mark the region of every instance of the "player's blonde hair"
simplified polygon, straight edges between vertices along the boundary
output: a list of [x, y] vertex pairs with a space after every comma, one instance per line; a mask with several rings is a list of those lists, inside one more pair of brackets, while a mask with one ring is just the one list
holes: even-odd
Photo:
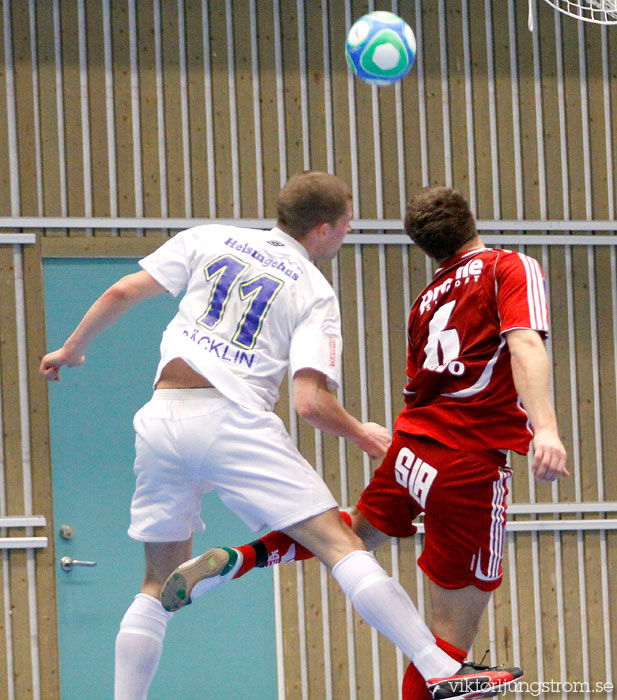
[[278, 227], [299, 240], [310, 230], [323, 223], [333, 223], [346, 213], [348, 201], [352, 198], [351, 192], [348, 185], [337, 176], [321, 171], [303, 171], [292, 176], [280, 191], [277, 203]]
[[445, 260], [455, 254], [463, 245], [477, 236], [475, 220], [468, 203], [462, 194], [453, 188], [442, 186], [425, 187], [417, 194], [409, 199], [406, 210], [405, 222], [405, 231], [416, 244], [429, 256], [439, 261]]

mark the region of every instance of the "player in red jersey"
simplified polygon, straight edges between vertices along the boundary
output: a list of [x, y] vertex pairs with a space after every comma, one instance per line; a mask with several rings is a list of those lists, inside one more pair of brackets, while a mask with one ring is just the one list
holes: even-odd
[[[440, 265], [430, 283], [411, 307], [408, 330], [408, 381], [404, 391], [405, 406], [397, 418], [389, 451], [356, 505], [345, 517], [371, 550], [395, 537], [409, 537], [415, 533], [414, 519], [424, 512], [425, 544], [418, 563], [431, 581], [432, 630], [439, 646], [461, 663], [473, 641], [490, 594], [501, 584], [508, 486], [512, 471], [505, 464], [508, 449], [525, 455], [532, 440], [534, 448], [532, 467], [536, 479], [549, 482], [567, 474], [566, 453], [559, 436], [549, 388], [550, 368], [543, 341], [549, 329], [542, 271], [534, 259], [516, 252], [487, 249], [479, 237], [472, 212], [462, 195], [449, 187], [426, 188], [408, 202], [404, 228], [416, 244]], [[216, 548], [199, 558], [202, 564], [181, 572], [195, 588], [192, 597], [258, 566], [307, 558], [312, 554], [281, 533], [273, 532], [251, 544], [232, 549]], [[465, 696], [452, 682], [426, 681], [410, 663], [403, 682], [403, 700]], [[487, 671], [486, 690], [491, 695], [513, 680]], [[173, 598], [171, 584], [164, 593]], [[460, 674], [472, 672], [464, 664]]]

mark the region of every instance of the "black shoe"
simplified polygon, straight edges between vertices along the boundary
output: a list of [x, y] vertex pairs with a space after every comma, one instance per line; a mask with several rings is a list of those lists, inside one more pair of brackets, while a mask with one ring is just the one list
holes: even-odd
[[427, 681], [428, 688], [434, 700], [460, 700], [476, 698], [485, 698], [492, 697], [508, 689], [508, 686], [523, 675], [523, 671], [519, 668], [486, 667], [466, 660], [458, 671], [450, 677], [434, 678]]

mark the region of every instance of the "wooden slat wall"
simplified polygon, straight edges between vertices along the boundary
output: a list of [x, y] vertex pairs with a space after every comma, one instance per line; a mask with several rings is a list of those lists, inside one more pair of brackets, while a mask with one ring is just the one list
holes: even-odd
[[[247, 218], [275, 217], [276, 190], [291, 173], [308, 167], [333, 170], [354, 186], [356, 218], [400, 218], [406, 194], [426, 184], [451, 183], [470, 197], [479, 219], [614, 219], [617, 116], [617, 34], [561, 16], [540, 0], [533, 2], [537, 31], [527, 30], [527, 3], [510, 0], [403, 0], [385, 4], [402, 15], [417, 32], [419, 55], [411, 74], [398, 87], [376, 90], [349, 77], [342, 51], [347, 24], [375, 5], [355, 0], [121, 0], [13, 0], [2, 3], [0, 42], [0, 217], [45, 216]], [[616, 630], [617, 608], [610, 585], [617, 573], [615, 533], [544, 533], [511, 534], [503, 586], [495, 595], [474, 651], [477, 657], [489, 648], [491, 660], [522, 664], [530, 680], [609, 680], [607, 661], [617, 667], [616, 643], [608, 650], [603, 620]], [[515, 457], [514, 503], [617, 500], [614, 472], [616, 289], [614, 248], [526, 246], [545, 268], [551, 300], [554, 390], [560, 426], [570, 454], [571, 478], [556, 488], [532, 483], [525, 458]], [[357, 416], [390, 424], [400, 407], [404, 368], [405, 317], [409, 303], [425, 284], [431, 268], [415, 248], [348, 245], [324, 272], [340, 291], [345, 341], [345, 405]], [[389, 643], [377, 639], [355, 616], [350, 628], [344, 598], [315, 562], [280, 569], [286, 698], [396, 698], [403, 664]], [[46, 394], [35, 373], [44, 346], [40, 256], [141, 256], [159, 245], [174, 230], [40, 228], [38, 245], [25, 250], [31, 441], [35, 486], [34, 509], [48, 517], [50, 544], [53, 530]], [[1, 372], [4, 428], [3, 457], [10, 515], [22, 511], [19, 419], [13, 395], [16, 378], [12, 247], [0, 247], [3, 295], [0, 300]], [[371, 468], [356, 450], [298, 424], [298, 443], [346, 506], [356, 502]], [[43, 698], [57, 697], [53, 547], [36, 554]], [[18, 595], [26, 555], [15, 551], [9, 556], [17, 698], [31, 698], [27, 606]], [[416, 545], [402, 541], [398, 551], [379, 552], [379, 560], [398, 569], [401, 581], [421, 607], [429, 602], [415, 570]], [[0, 696], [6, 686], [5, 639], [0, 634]], [[278, 411], [296, 429], [285, 387]], [[568, 697], [547, 691], [545, 698]]]
[[[0, 696], [6, 698], [34, 698], [36, 684], [43, 699], [59, 697], [56, 611], [55, 606], [55, 561], [52, 531], [53, 513], [48, 435], [49, 429], [46, 386], [41, 385], [37, 372], [44, 329], [41, 277], [41, 253], [40, 242], [17, 253], [12, 246], [0, 245], [0, 387], [2, 426], [2, 452], [0, 459], [6, 504], [5, 515], [28, 515], [24, 482], [24, 440], [30, 455], [32, 488], [32, 513], [45, 516], [48, 526], [30, 534], [46, 535], [50, 541], [47, 549], [34, 550], [36, 593], [36, 606], [31, 616], [28, 600], [28, 590], [32, 583], [27, 561], [30, 555], [24, 550], [9, 550], [2, 553], [3, 567], [0, 577], [0, 650]], [[16, 302], [16, 254], [21, 258], [20, 266], [23, 271], [25, 309], [20, 310]], [[25, 313], [26, 335], [26, 357], [20, 359], [18, 349], [18, 316]], [[24, 435], [20, 401], [22, 391], [27, 392], [30, 436]], [[35, 641], [35, 657], [32, 656], [31, 632], [33, 622], [38, 630], [38, 637]], [[24, 536], [24, 529], [8, 529], [3, 531], [3, 536]], [[20, 380], [20, 364], [26, 362], [26, 387]], [[10, 630], [5, 624], [6, 605], [10, 606], [9, 614]], [[8, 663], [12, 666], [12, 690], [9, 689]], [[41, 673], [35, 672], [38, 664]]]

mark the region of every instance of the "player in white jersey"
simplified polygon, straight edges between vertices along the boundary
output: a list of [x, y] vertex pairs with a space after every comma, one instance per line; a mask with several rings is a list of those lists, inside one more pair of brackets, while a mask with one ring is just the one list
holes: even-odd
[[[390, 578], [339, 515], [336, 503], [323, 481], [297, 451], [272, 408], [278, 396], [278, 386], [289, 366], [292, 372], [295, 408], [311, 425], [351, 440], [373, 458], [383, 457], [390, 441], [389, 431], [373, 423], [361, 423], [345, 411], [332, 392], [340, 382], [341, 344], [339, 310], [333, 291], [311, 261], [334, 258], [350, 226], [351, 198], [348, 186], [337, 177], [319, 172], [305, 172], [292, 177], [278, 196], [278, 227], [266, 232], [219, 226], [194, 228], [179, 234], [141, 262], [142, 270], [117, 281], [92, 305], [62, 348], [43, 357], [40, 370], [47, 380], [58, 380], [60, 367], [81, 365], [87, 344], [135, 303], [158, 294], [187, 291], [163, 336], [153, 398], [136, 415], [136, 488], [131, 508], [130, 535], [145, 544], [146, 566], [144, 584], [122, 620], [116, 642], [115, 700], [144, 699], [158, 664], [170, 616], [158, 600], [163, 584], [172, 571], [191, 556], [192, 534], [205, 528], [199, 514], [201, 498], [206, 491], [216, 489], [224, 503], [255, 530], [278, 527], [321, 558], [360, 614], [401, 648], [426, 678], [452, 676], [460, 665], [441, 650], [403, 589]], [[200, 557], [181, 568], [175, 594], [197, 597], [191, 576], [212, 563]]]
[[278, 398], [278, 389], [289, 364], [293, 373], [304, 367], [312, 367], [322, 372], [333, 386], [339, 385], [341, 346], [339, 308], [333, 289], [308, 257], [308, 253], [302, 244], [278, 228], [268, 231], [212, 225], [196, 227], [179, 233], [169, 242], [140, 262], [141, 267], [174, 295], [186, 289], [177, 314], [164, 332], [161, 347], [161, 359], [155, 380], [155, 385], [163, 369], [174, 357], [181, 357], [196, 371], [206, 376], [227, 397], [246, 408], [271, 411]]

